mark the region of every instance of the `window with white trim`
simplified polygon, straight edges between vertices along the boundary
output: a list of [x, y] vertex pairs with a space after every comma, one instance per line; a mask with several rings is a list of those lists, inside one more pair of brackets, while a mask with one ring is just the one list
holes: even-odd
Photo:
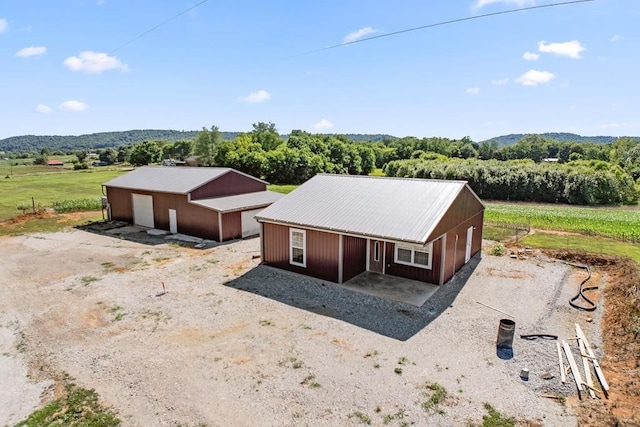
[[374, 246], [374, 262], [379, 262], [380, 260], [380, 243], [379, 241], [375, 241]]
[[425, 246], [413, 246], [396, 244], [395, 250], [394, 263], [428, 269], [432, 269], [432, 245], [431, 243]]
[[290, 264], [302, 267], [306, 267], [306, 231], [298, 229], [290, 229]]

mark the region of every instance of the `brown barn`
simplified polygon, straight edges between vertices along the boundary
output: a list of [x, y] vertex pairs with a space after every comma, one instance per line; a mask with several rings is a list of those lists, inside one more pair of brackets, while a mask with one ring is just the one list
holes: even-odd
[[253, 217], [258, 212], [280, 198], [281, 194], [265, 190], [268, 182], [229, 168], [157, 167], [144, 166], [103, 184], [106, 190], [109, 218], [151, 228], [156, 228], [218, 241], [225, 241], [259, 234], [260, 226]]
[[428, 180], [336, 175], [318, 175], [258, 214], [256, 218], [261, 224], [261, 253], [264, 264], [338, 283], [343, 283], [363, 272], [368, 271], [408, 278], [434, 284], [444, 284], [475, 254], [481, 250], [484, 206], [465, 181]]

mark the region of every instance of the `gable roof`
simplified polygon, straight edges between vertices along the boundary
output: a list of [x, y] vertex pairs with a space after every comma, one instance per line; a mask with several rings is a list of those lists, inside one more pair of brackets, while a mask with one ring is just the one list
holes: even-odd
[[426, 240], [460, 193], [466, 188], [477, 198], [465, 181], [450, 181], [339, 175], [317, 175], [257, 215], [257, 220], [314, 228], [331, 232], [339, 232], [413, 243], [426, 244]]
[[174, 167], [152, 166], [143, 166], [119, 177], [113, 179], [102, 185], [109, 187], [114, 187], [130, 189], [182, 194], [186, 194], [223, 175], [232, 171], [260, 182], [266, 183], [266, 182], [244, 173], [230, 168], [208, 167]]

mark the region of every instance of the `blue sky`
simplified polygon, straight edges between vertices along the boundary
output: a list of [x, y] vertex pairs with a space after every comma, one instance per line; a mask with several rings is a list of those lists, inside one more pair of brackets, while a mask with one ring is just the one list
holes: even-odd
[[470, 138], [477, 141], [511, 133], [572, 132], [584, 135], [640, 136], [640, 24], [640, 0], [601, 0], [500, 15], [425, 29], [305, 54], [300, 54], [358, 39], [451, 20], [555, 2], [544, 0], [336, 0], [310, 1], [209, 0], [166, 23], [202, 0], [6, 0], [0, 9], [0, 138], [27, 134], [46, 135], [75, 135], [97, 132], [136, 129], [196, 130], [216, 124], [222, 131], [249, 131], [255, 122], [274, 122], [281, 134], [296, 129], [322, 133], [384, 133], [399, 136]]

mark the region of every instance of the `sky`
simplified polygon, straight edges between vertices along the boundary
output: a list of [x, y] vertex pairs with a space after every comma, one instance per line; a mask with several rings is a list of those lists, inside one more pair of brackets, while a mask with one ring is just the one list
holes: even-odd
[[[222, 131], [250, 131], [254, 122], [273, 122], [282, 135], [298, 129], [314, 133], [379, 133], [401, 136], [461, 138], [468, 135], [474, 142], [513, 133], [573, 132], [581, 135], [640, 136], [640, 0], [600, 0], [500, 14], [515, 9], [553, 4], [558, 0], [268, 0], [4, 0], [0, 6], [0, 139], [22, 135], [71, 135], [135, 129], [198, 130], [216, 125]], [[384, 34], [455, 20], [462, 21], [391, 35]]]

